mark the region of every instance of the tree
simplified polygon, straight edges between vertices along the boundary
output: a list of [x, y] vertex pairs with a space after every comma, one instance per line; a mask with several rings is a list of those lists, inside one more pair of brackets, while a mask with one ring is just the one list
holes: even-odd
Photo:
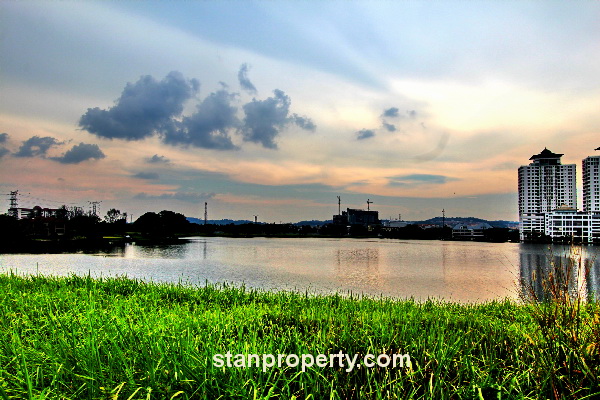
[[56, 213], [56, 217], [61, 220], [68, 220], [69, 218], [69, 211], [66, 205], [62, 205], [58, 210]]
[[177, 213], [170, 211], [164, 210], [159, 213], [149, 212], [144, 214], [136, 220], [134, 225], [143, 233], [151, 236], [164, 237], [169, 237], [176, 233], [185, 233], [190, 231], [191, 225], [183, 214]]
[[123, 217], [122, 213], [118, 210], [114, 208], [108, 210], [104, 219], [105, 221], [106, 222], [112, 224], [122, 219], [123, 219]]

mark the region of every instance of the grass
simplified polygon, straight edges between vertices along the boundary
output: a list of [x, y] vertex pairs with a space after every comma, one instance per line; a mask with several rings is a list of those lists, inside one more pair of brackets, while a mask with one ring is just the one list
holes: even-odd
[[544, 341], [544, 346], [536, 349], [538, 361], [547, 371], [547, 379], [553, 398], [559, 398], [562, 392], [577, 393], [581, 390], [582, 382], [595, 381], [600, 388], [600, 309], [593, 293], [588, 292], [587, 280], [593, 260], [586, 262], [582, 255], [582, 247], [571, 246], [568, 255], [557, 255], [550, 253], [550, 266], [545, 269], [538, 268], [534, 273], [541, 276], [533, 276], [531, 282], [541, 281], [541, 290], [536, 290], [533, 284], [525, 287], [522, 294], [525, 301], [530, 304], [531, 314]]
[[[316, 296], [293, 292], [266, 292], [224, 285], [199, 287], [144, 282], [123, 277], [115, 278], [20, 276], [11, 273], [0, 275], [0, 399], [383, 399], [497, 399], [592, 398], [600, 395], [598, 326], [600, 311], [596, 302], [578, 303], [577, 338], [571, 341], [571, 326], [559, 337], [562, 328], [549, 322], [544, 306], [503, 301], [474, 305], [348, 297], [338, 295]], [[332, 354], [341, 351], [348, 354], [410, 354], [412, 368], [362, 368], [347, 372], [341, 368], [309, 368], [305, 373], [298, 368], [219, 368], [212, 366], [212, 356], [228, 352], [235, 354]]]

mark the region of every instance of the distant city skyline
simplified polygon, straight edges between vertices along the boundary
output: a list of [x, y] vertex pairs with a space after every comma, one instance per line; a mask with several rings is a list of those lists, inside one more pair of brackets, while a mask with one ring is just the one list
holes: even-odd
[[337, 195], [342, 197], [342, 208], [367, 208], [367, 198], [383, 219], [402, 215], [405, 220], [423, 220], [441, 215], [442, 208], [448, 216], [517, 221], [518, 217], [517, 168], [544, 148], [563, 154], [563, 164], [577, 164], [577, 191], [581, 190], [581, 160], [597, 153], [600, 128], [600, 43], [599, 2], [337, 2], [219, 2], [64, 2], [0, 2], [3, 37], [0, 44], [0, 184], [2, 213], [8, 210], [10, 190], [30, 195], [32, 207], [35, 198], [47, 200], [46, 206], [65, 204], [87, 207], [89, 201], [101, 201], [101, 215], [112, 207], [134, 215], [166, 209], [203, 219], [204, 203], [208, 202], [208, 219], [243, 219], [270, 222], [330, 219], [338, 210]]

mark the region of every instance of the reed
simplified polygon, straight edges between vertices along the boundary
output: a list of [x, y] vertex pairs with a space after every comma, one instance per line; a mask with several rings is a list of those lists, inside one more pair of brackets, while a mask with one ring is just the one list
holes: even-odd
[[591, 382], [600, 378], [600, 308], [595, 298], [596, 293], [588, 291], [587, 280], [593, 260], [584, 261], [581, 246], [571, 245], [567, 254], [554, 254], [553, 249], [549, 249], [549, 262], [547, 268], [537, 267], [530, 282], [541, 281], [541, 287], [536, 290], [533, 284], [524, 284], [522, 297], [527, 304], [539, 334], [540, 341], [533, 349], [536, 359], [546, 374], [540, 377], [551, 390], [549, 397], [556, 399], [563, 398], [563, 393], [587, 393], [582, 387], [582, 382]]
[[[149, 283], [123, 277], [112, 278], [24, 276], [9, 273], [0, 275], [0, 398], [63, 399], [448, 399], [547, 398], [556, 395], [572, 398], [598, 395], [598, 375], [561, 366], [569, 385], [557, 386], [555, 382], [544, 378], [551, 360], [545, 334], [531, 306], [505, 301], [468, 305], [430, 301], [398, 300], [347, 295], [314, 295], [296, 292], [271, 292], [224, 284], [198, 287], [180, 284]], [[347, 372], [343, 369], [313, 367], [303, 372], [298, 368], [216, 368], [211, 357], [228, 352], [235, 354], [332, 354], [341, 351], [348, 354], [410, 354], [411, 368], [362, 368]], [[569, 347], [573, 342], [561, 344], [563, 352], [579, 352], [598, 341], [586, 333], [579, 337], [576, 348]], [[591, 324], [597, 316], [595, 303], [587, 303], [580, 308], [581, 325]]]

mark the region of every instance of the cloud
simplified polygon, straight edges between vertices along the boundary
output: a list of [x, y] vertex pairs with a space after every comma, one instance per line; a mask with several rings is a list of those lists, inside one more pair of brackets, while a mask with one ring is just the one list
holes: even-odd
[[[106, 110], [98, 108], [88, 108], [87, 112], [80, 117], [79, 127], [97, 136], [110, 139], [141, 140], [156, 135], [166, 144], [185, 147], [190, 146], [221, 150], [235, 150], [240, 148], [233, 143], [231, 134], [235, 132], [241, 133], [243, 141], [259, 143], [268, 148], [278, 148], [275, 140], [283, 128], [293, 123], [305, 131], [316, 131], [316, 125], [310, 118], [296, 114], [290, 114], [290, 99], [283, 91], [276, 89], [273, 96], [263, 100], [254, 99], [243, 106], [245, 117], [242, 123], [238, 118], [238, 109], [234, 103], [239, 97], [238, 93], [230, 92], [226, 84], [221, 84], [221, 89], [210, 94], [196, 106], [196, 111], [188, 116], [182, 115], [185, 102], [196, 96], [200, 84], [196, 79], [186, 80], [180, 72], [172, 71], [160, 82], [148, 75], [142, 77], [135, 83], [128, 83], [114, 106]], [[254, 88], [247, 78], [248, 65], [242, 64], [238, 76], [243, 87], [247, 90]]]
[[[430, 161], [440, 156], [446, 147], [448, 143], [449, 139], [449, 133], [444, 132], [440, 138], [439, 141], [434, 149], [430, 151], [416, 156], [415, 159], [416, 161], [421, 162]], [[423, 124], [421, 125], [425, 128]]]
[[[403, 115], [399, 114], [399, 109], [396, 107], [392, 107], [384, 110], [380, 117], [382, 122], [382, 126], [385, 130], [389, 132], [393, 132], [397, 131], [397, 125], [390, 123], [385, 119], [390, 118], [403, 118]], [[417, 113], [413, 110], [409, 111], [405, 111], [410, 118], [415, 118]]]
[[245, 62], [244, 64], [242, 64], [238, 73], [238, 79], [241, 87], [245, 90], [250, 94], [254, 95], [258, 93], [254, 85], [252, 84], [247, 75], [248, 71], [248, 66]]
[[442, 175], [426, 174], [410, 174], [408, 175], [396, 176], [387, 178], [389, 179], [388, 184], [392, 186], [414, 186], [424, 184], [442, 184], [446, 183], [450, 181], [455, 181], [459, 179]]
[[395, 107], [392, 107], [383, 111], [382, 117], [393, 118], [394, 118], [399, 116], [399, 109]]
[[415, 119], [417, 116], [417, 112], [414, 110], [407, 110], [406, 112], [409, 117], [413, 119]]
[[283, 91], [276, 89], [273, 96], [263, 100], [258, 100], [254, 99], [243, 106], [245, 116], [241, 132], [245, 141], [260, 143], [266, 148], [276, 149], [277, 145], [275, 141], [281, 130], [291, 123], [295, 124], [301, 128], [307, 130], [312, 130], [316, 129], [316, 125], [310, 119], [296, 115], [288, 116], [291, 102], [290, 99]]
[[61, 157], [51, 157], [51, 159], [59, 162], [65, 164], [76, 164], [92, 159], [101, 159], [106, 157], [104, 153], [101, 150], [97, 144], [91, 144], [81, 143], [74, 146], [70, 149]]
[[316, 130], [316, 126], [313, 121], [309, 118], [304, 116], [300, 116], [294, 113], [291, 117], [294, 123], [301, 128], [305, 130], [312, 131], [314, 132]]
[[390, 132], [393, 132], [397, 130], [396, 126], [392, 124], [390, 124], [385, 121], [383, 121], [382, 124], [385, 129]]
[[150, 180], [155, 180], [159, 179], [159, 177], [158, 173], [152, 172], [141, 172], [134, 174], [133, 177], [141, 179]]
[[197, 203], [201, 201], [205, 201], [212, 198], [217, 194], [213, 193], [206, 193], [184, 192], [177, 192], [173, 193], [165, 193], [158, 195], [151, 195], [144, 193], [139, 193], [134, 196], [134, 199], [141, 200], [177, 200], [185, 202], [193, 203]]
[[[0, 146], [0, 158], [1, 158], [9, 153], [11, 152], [3, 146]], [[8, 138], [8, 134], [6, 133], [0, 133], [0, 143], [6, 143], [6, 142]]]
[[164, 156], [160, 156], [157, 154], [153, 155], [153, 156], [146, 159], [146, 162], [152, 164], [167, 164], [171, 161]]
[[38, 156], [44, 158], [47, 152], [51, 147], [60, 145], [64, 143], [58, 141], [52, 137], [44, 137], [34, 136], [22, 142], [22, 144], [16, 153], [12, 154], [16, 157], [34, 157]]
[[181, 122], [173, 121], [171, 128], [165, 130], [163, 139], [165, 143], [173, 145], [182, 145], [186, 146], [191, 145], [204, 148], [223, 150], [229, 150], [238, 148], [233, 143], [229, 134], [230, 130], [239, 126], [239, 121], [236, 115], [238, 109], [230, 103], [238, 96], [223, 89], [209, 95], [198, 105], [195, 113], [188, 117], [184, 117]]
[[357, 140], [362, 140], [370, 138], [375, 136], [375, 130], [363, 129], [357, 132], [356, 131], [357, 136]]
[[85, 130], [100, 137], [112, 139], [140, 140], [172, 128], [173, 119], [181, 115], [185, 102], [197, 94], [200, 84], [196, 79], [186, 80], [180, 72], [172, 71], [161, 82], [149, 75], [143, 76], [135, 83], [128, 83], [114, 106], [105, 111], [99, 108], [88, 108], [87, 112], [80, 118], [79, 126]]

